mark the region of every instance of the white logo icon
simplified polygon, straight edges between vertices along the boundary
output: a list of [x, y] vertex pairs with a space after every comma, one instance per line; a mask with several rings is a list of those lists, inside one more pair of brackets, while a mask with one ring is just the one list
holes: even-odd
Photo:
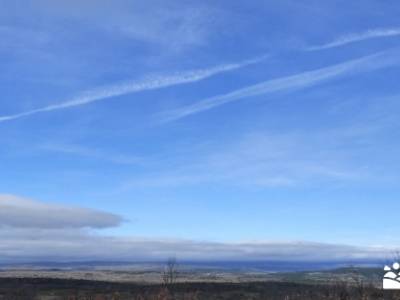
[[383, 289], [394, 290], [400, 290], [400, 264], [396, 262], [397, 263], [393, 263], [392, 268], [388, 266], [383, 267], [385, 272], [386, 272], [383, 279]]

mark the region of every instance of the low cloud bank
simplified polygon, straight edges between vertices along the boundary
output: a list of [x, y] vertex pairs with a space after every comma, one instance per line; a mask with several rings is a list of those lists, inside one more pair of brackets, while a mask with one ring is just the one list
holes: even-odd
[[58, 261], [100, 261], [124, 261], [129, 260], [136, 261], [163, 260], [168, 257], [175, 256], [182, 260], [213, 260], [250, 261], [254, 260], [283, 261], [348, 261], [386, 259], [389, 249], [374, 247], [360, 247], [308, 242], [272, 242], [268, 241], [258, 242], [239, 242], [235, 243], [199, 241], [175, 239], [148, 239], [133, 237], [117, 237], [102, 235], [89, 229], [110, 227], [119, 225], [123, 218], [112, 214], [89, 209], [54, 205], [12, 196], [2, 196], [0, 198], [0, 256], [3, 261], [13, 262]]
[[118, 226], [122, 221], [122, 217], [109, 213], [91, 209], [50, 204], [14, 196], [10, 195], [0, 195], [0, 226], [4, 227], [19, 228], [45, 228], [49, 229], [68, 228], [104, 228]]

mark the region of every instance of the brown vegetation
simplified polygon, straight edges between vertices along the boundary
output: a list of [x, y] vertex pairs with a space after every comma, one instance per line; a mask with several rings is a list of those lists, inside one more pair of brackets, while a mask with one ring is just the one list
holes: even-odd
[[370, 285], [349, 283], [338, 281], [325, 285], [318, 285], [298, 284], [285, 282], [245, 283], [176, 283], [171, 286], [159, 285], [146, 285], [113, 283], [78, 280], [30, 279], [0, 279], [0, 299], [13, 300], [139, 300], [226, 300], [230, 299], [247, 300], [265, 299], [270, 300], [376, 300], [400, 300], [400, 292], [385, 292], [378, 288]]

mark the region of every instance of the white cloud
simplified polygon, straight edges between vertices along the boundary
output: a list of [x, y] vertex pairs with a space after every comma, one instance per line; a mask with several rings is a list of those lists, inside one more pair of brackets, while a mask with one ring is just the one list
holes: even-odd
[[144, 91], [158, 89], [187, 83], [191, 83], [202, 80], [220, 73], [227, 72], [253, 64], [265, 59], [265, 55], [261, 57], [236, 63], [222, 65], [206, 69], [192, 70], [164, 76], [148, 77], [138, 81], [131, 81], [119, 84], [98, 88], [81, 93], [74, 98], [63, 102], [12, 115], [0, 116], [0, 122], [9, 121], [32, 115], [84, 105], [118, 96]]
[[387, 51], [348, 61], [331, 66], [315, 70], [275, 79], [265, 81], [261, 83], [243, 88], [229, 93], [212, 97], [191, 105], [165, 112], [161, 116], [162, 122], [166, 122], [176, 120], [211, 109], [235, 101], [251, 97], [282, 91], [289, 91], [308, 87], [323, 83], [323, 82], [346, 75], [375, 70], [399, 63], [398, 55], [393, 55], [392, 51]]
[[368, 30], [364, 32], [360, 33], [350, 34], [342, 36], [326, 44], [315, 46], [308, 47], [306, 50], [311, 51], [333, 48], [346, 45], [348, 44], [362, 41], [372, 39], [388, 37], [399, 36], [400, 34], [400, 28], [386, 28], [384, 29], [378, 29]]
[[113, 214], [96, 210], [76, 207], [58, 205], [46, 203], [9, 195], [0, 195], [0, 227], [15, 228], [41, 228], [45, 229], [64, 228], [104, 228], [118, 226], [122, 221], [121, 217]]

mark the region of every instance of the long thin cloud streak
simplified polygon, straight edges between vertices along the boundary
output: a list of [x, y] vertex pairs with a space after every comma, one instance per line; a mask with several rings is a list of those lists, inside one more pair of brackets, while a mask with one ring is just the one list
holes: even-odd
[[48, 112], [84, 105], [98, 101], [106, 100], [110, 98], [147, 90], [153, 90], [181, 84], [190, 83], [202, 80], [217, 74], [230, 71], [244, 67], [264, 60], [268, 56], [263, 56], [251, 60], [247, 60], [239, 63], [228, 64], [214, 67], [213, 68], [196, 70], [183, 72], [168, 76], [146, 78], [140, 81], [133, 81], [92, 90], [84, 92], [73, 98], [64, 102], [16, 114], [4, 116], [0, 116], [0, 122], [9, 121], [41, 113]]
[[379, 29], [369, 30], [365, 32], [356, 34], [351, 34], [343, 36], [329, 43], [322, 45], [309, 47], [305, 50], [312, 51], [326, 49], [337, 47], [356, 42], [377, 38], [381, 38], [395, 36], [400, 36], [400, 28], [391, 28], [389, 29]]
[[399, 63], [400, 59], [397, 55], [391, 55], [392, 51], [386, 51], [335, 65], [286, 77], [265, 81], [261, 83], [237, 90], [230, 93], [209, 98], [198, 103], [174, 110], [165, 112], [161, 114], [162, 122], [167, 122], [183, 118], [193, 114], [199, 113], [225, 104], [245, 98], [266, 94], [274, 92], [291, 90], [304, 88], [312, 86], [334, 78], [348, 74], [370, 71]]

